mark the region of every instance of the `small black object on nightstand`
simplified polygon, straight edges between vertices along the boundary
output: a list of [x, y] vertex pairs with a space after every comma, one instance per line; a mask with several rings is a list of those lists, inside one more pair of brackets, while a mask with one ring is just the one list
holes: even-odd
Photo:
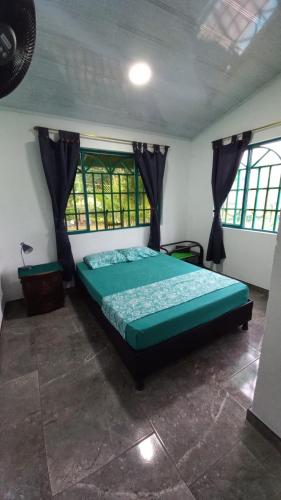
[[26, 267], [18, 268], [18, 276], [21, 281], [25, 303], [27, 308], [27, 313], [29, 316], [53, 311], [64, 306], [64, 293], [62, 275], [62, 267], [56, 262]]
[[[184, 241], [175, 242], [162, 245], [160, 248], [162, 250], [167, 254], [174, 257], [189, 263], [200, 266], [200, 267], [204, 267], [203, 260], [204, 262], [204, 253], [202, 245], [200, 243], [193, 241], [184, 240]], [[171, 247], [170, 249], [166, 247]]]

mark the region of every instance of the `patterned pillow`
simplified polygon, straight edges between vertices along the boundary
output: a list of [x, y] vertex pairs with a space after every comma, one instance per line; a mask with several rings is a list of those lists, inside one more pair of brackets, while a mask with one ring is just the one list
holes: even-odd
[[87, 266], [91, 269], [99, 269], [97, 268], [106, 267], [115, 264], [126, 262], [126, 258], [121, 252], [117, 250], [112, 250], [114, 251], [108, 251], [92, 254], [84, 257], [84, 261]]
[[159, 252], [157, 252], [147, 247], [130, 247], [132, 248], [120, 249], [119, 251], [126, 259], [129, 262], [137, 261], [147, 257], [153, 257], [159, 255]]

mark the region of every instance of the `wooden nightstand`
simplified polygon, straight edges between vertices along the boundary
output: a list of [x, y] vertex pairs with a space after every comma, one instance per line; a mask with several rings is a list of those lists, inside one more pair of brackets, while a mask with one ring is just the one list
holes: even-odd
[[[203, 267], [204, 253], [202, 245], [200, 243], [186, 240], [187, 241], [183, 241], [166, 244], [161, 246], [160, 249], [166, 253], [171, 256], [198, 266]], [[166, 247], [172, 247], [169, 249]]]
[[64, 306], [64, 293], [62, 277], [62, 267], [56, 262], [23, 268], [18, 268], [18, 276], [21, 282], [28, 315], [34, 315], [49, 312]]

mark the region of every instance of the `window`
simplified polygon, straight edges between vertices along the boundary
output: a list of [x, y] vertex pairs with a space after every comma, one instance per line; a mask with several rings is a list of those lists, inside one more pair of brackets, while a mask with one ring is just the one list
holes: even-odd
[[65, 216], [67, 229], [71, 233], [110, 230], [148, 225], [150, 221], [150, 207], [141, 178], [137, 170], [132, 154], [107, 152], [81, 149], [80, 160], [76, 175], [74, 186], [69, 198]]
[[223, 225], [227, 226], [264, 231], [277, 232], [278, 229], [281, 205], [281, 139], [279, 139], [249, 146], [244, 154], [241, 162], [234, 182], [226, 201], [222, 207], [221, 214]]

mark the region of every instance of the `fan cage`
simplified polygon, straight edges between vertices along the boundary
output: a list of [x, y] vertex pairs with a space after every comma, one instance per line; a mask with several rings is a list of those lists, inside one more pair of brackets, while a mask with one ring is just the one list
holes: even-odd
[[11, 93], [21, 82], [25, 76], [30, 66], [35, 46], [36, 36], [36, 18], [34, 0], [15, 0], [17, 1], [6, 0], [6, 5], [4, 9], [4, 20], [1, 15], [1, 21], [10, 25], [15, 32], [17, 40], [17, 47], [15, 55], [12, 61], [5, 66], [0, 67], [0, 98], [4, 97]]

